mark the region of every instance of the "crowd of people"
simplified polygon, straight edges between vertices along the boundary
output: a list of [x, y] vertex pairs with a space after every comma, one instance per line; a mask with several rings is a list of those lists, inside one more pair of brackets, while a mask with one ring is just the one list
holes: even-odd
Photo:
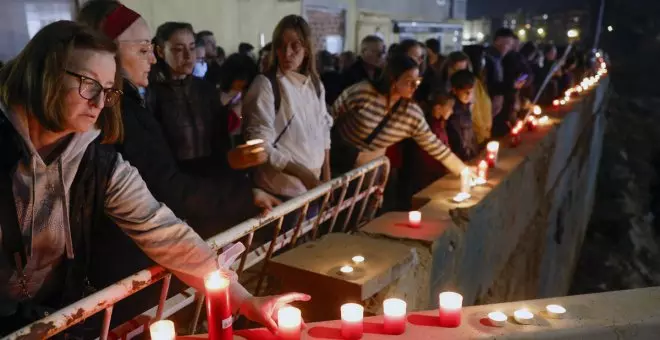
[[[43, 27], [18, 56], [0, 69], [0, 240], [0, 334], [5, 334], [156, 262], [168, 268], [187, 284], [199, 288], [202, 276], [218, 268], [214, 253], [203, 240], [378, 157], [388, 155], [394, 169], [386, 195], [394, 193], [390, 209], [407, 209], [412, 194], [448, 173], [459, 174], [488, 140], [505, 134], [553, 68], [559, 53], [554, 45], [522, 44], [510, 29], [498, 29], [490, 46], [470, 46], [442, 56], [438, 40], [406, 40], [388, 47], [379, 36], [367, 36], [361, 41], [358, 53], [346, 52], [339, 55], [314, 50], [311, 28], [302, 16], [284, 16], [273, 32], [272, 41], [256, 52], [253, 45], [241, 42], [237, 53], [227, 56], [210, 31], [197, 32], [189, 22], [165, 22], [153, 33], [138, 13], [113, 0], [91, 0], [82, 7], [75, 22], [61, 21]], [[310, 298], [300, 294], [261, 298], [252, 296], [236, 282], [232, 283], [233, 306], [247, 317], [274, 329], [273, 311], [282, 304]], [[541, 101], [549, 102], [570, 85], [577, 65], [585, 61], [574, 54], [553, 74]], [[157, 301], [158, 292], [146, 290], [141, 304], [117, 305], [115, 320], [124, 321]]]

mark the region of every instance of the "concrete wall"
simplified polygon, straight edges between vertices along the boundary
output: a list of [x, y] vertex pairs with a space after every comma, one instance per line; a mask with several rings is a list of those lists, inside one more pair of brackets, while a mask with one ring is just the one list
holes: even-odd
[[605, 124], [602, 107], [608, 86], [608, 78], [601, 85], [568, 107], [546, 113], [552, 117], [552, 125], [544, 126], [533, 132], [524, 132], [522, 145], [511, 149], [508, 140], [500, 140], [500, 157], [497, 167], [490, 172], [488, 185], [472, 189], [472, 199], [458, 205], [451, 200], [461, 187], [454, 176], [444, 177], [414, 196], [414, 206], [421, 211], [424, 219], [421, 229], [405, 228], [406, 217], [400, 213], [386, 214], [364, 226], [361, 231], [374, 237], [387, 237], [416, 246], [421, 263], [431, 264], [418, 267], [412, 275], [418, 278], [413, 290], [417, 294], [405, 298], [415, 301], [415, 306], [436, 307], [439, 292], [452, 289], [463, 294], [465, 304], [484, 304], [567, 295], [591, 213]]

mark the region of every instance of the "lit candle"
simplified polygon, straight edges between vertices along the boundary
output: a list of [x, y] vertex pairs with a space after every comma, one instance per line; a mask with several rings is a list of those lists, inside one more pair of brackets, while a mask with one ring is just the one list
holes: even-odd
[[522, 325], [527, 325], [531, 324], [534, 318], [534, 316], [532, 312], [525, 308], [517, 310], [514, 313], [514, 317], [515, 321]]
[[533, 108], [533, 113], [536, 115], [540, 115], [542, 114], [542, 110], [540, 106], [536, 105]]
[[553, 304], [546, 306], [546, 310], [548, 317], [556, 319], [562, 319], [566, 312], [566, 309], [562, 306], [554, 304]]
[[538, 124], [538, 122], [535, 116], [529, 116], [528, 120], [527, 121], [527, 127], [529, 131], [535, 131]]
[[489, 167], [493, 168], [496, 166], [498, 158], [498, 154], [500, 145], [498, 141], [492, 141], [487, 144], [487, 160]]
[[561, 100], [560, 101], [560, 105], [566, 105], [567, 101], [563, 99]]
[[209, 340], [228, 340], [233, 339], [232, 325], [233, 321], [230, 302], [229, 290], [230, 280], [219, 271], [215, 271], [206, 276], [205, 281], [206, 297], [207, 315]]
[[553, 100], [553, 106], [558, 106], [560, 105], [560, 101], [557, 99], [555, 100]]
[[539, 124], [544, 125], [548, 123], [549, 122], [549, 118], [548, 116], [544, 116], [542, 117], [538, 120]]
[[365, 259], [363, 256], [359, 255], [352, 257], [353, 264], [354, 263], [356, 265], [362, 265], [360, 264], [364, 263]]
[[496, 327], [504, 327], [508, 319], [507, 315], [499, 311], [495, 311], [497, 312], [492, 312], [488, 314], [488, 318], [491, 326]]
[[579, 93], [582, 93], [583, 92], [583, 88], [579, 85], [576, 87], [576, 91]]
[[290, 306], [286, 306], [278, 309], [278, 335], [280, 339], [287, 340], [295, 340], [300, 339], [302, 322], [301, 312], [300, 309]]
[[348, 303], [341, 306], [341, 334], [344, 339], [352, 340], [357, 339], [361, 339], [363, 335], [363, 315], [364, 309], [361, 305], [353, 303]]
[[484, 160], [482, 160], [479, 164], [477, 170], [477, 178], [475, 181], [475, 185], [483, 185], [487, 183], [487, 177], [488, 167], [489, 169], [488, 163]]
[[419, 227], [421, 222], [421, 216], [422, 218], [421, 212], [417, 211], [410, 211], [408, 215], [409, 219], [409, 225], [412, 227]]
[[471, 198], [471, 194], [467, 193], [463, 193], [461, 192], [454, 196], [453, 201], [457, 203], [461, 203]]
[[168, 320], [162, 320], [154, 323], [150, 326], [150, 332], [152, 340], [175, 340], [176, 336], [175, 327], [173, 322]]
[[463, 297], [459, 294], [454, 292], [444, 292], [439, 295], [439, 319], [441, 327], [445, 327], [454, 328], [460, 326], [461, 322], [461, 313]]
[[261, 139], [254, 139], [252, 140], [248, 140], [246, 143], [246, 145], [251, 146], [261, 144], [262, 144], [265, 142]]
[[522, 122], [519, 121], [514, 127], [511, 131], [511, 147], [515, 147], [519, 145], [521, 141], [521, 137], [520, 134], [522, 127]]
[[406, 302], [400, 299], [392, 298], [387, 299], [383, 302], [384, 314], [384, 327], [385, 333], [392, 335], [399, 335], [404, 333], [406, 328], [406, 312], [407, 306]]
[[343, 275], [348, 275], [354, 272], [354, 268], [348, 265], [347, 265], [340, 267], [340, 273], [345, 274]]

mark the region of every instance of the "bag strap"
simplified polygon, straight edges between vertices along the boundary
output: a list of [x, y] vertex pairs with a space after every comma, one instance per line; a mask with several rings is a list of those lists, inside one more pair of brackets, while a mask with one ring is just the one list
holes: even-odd
[[401, 99], [394, 104], [390, 110], [387, 115], [383, 118], [376, 128], [365, 138], [363, 142], [367, 145], [370, 145], [381, 132], [392, 117], [396, 112], [400, 106], [403, 100]]

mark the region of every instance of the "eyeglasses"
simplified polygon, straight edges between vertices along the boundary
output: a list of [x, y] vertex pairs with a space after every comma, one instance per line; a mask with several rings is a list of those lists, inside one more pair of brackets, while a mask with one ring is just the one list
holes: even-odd
[[113, 106], [117, 103], [123, 92], [114, 88], [104, 88], [99, 82], [94, 79], [66, 70], [65, 72], [69, 75], [79, 79], [79, 95], [86, 100], [96, 100], [102, 92], [104, 95], [104, 107], [109, 108]]

